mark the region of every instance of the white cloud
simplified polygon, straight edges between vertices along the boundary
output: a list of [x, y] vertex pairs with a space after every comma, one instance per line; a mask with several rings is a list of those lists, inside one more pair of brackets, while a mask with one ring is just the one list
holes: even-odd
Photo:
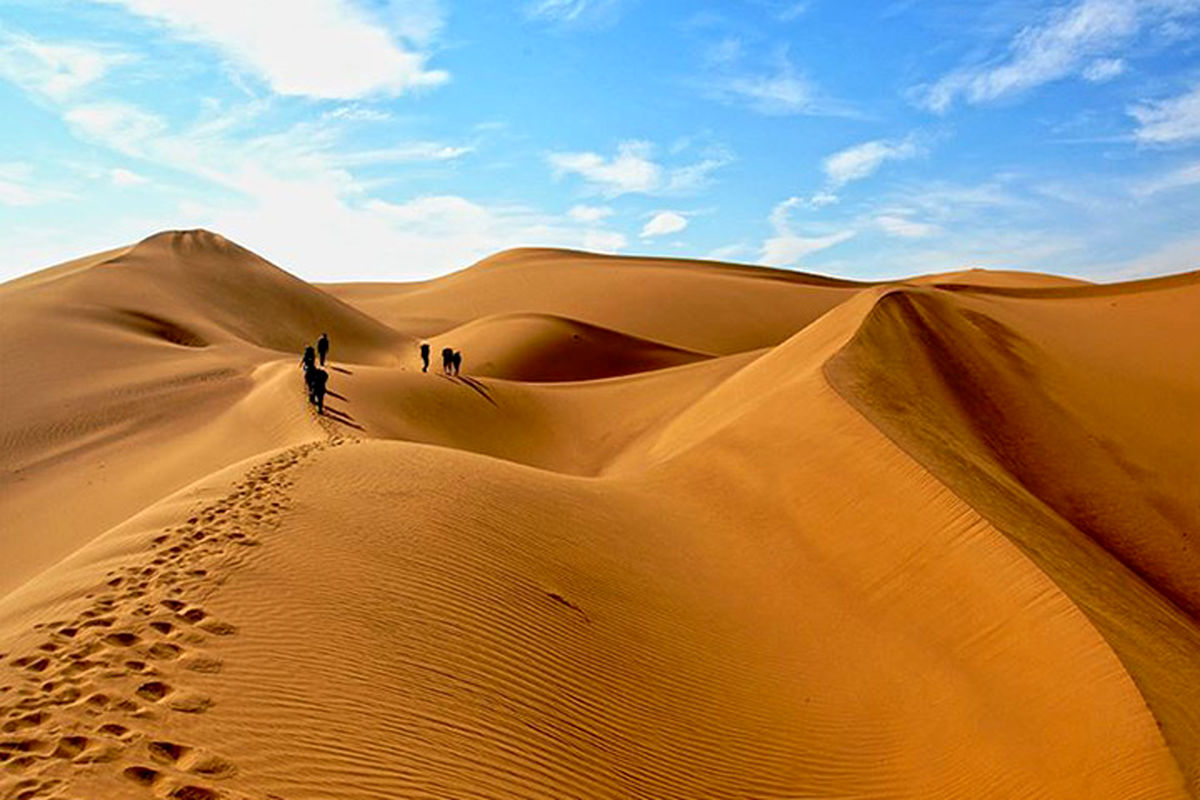
[[1162, 192], [1191, 186], [1200, 185], [1200, 161], [1196, 161], [1157, 177], [1138, 184], [1133, 189], [1133, 194], [1138, 197], [1147, 197]]
[[[450, 193], [397, 200], [375, 196], [375, 184], [356, 178], [346, 162], [366, 163], [362, 154], [338, 152], [336, 132], [328, 123], [301, 123], [280, 132], [242, 137], [243, 129], [254, 130], [260, 124], [253, 103], [250, 111], [234, 108], [216, 122], [199, 124], [181, 131], [170, 130], [162, 119], [132, 105], [96, 104], [72, 109], [64, 115], [73, 130], [83, 138], [145, 162], [188, 173], [211, 184], [197, 183], [169, 217], [171, 227], [205, 227], [215, 229], [285, 267], [312, 279], [337, 279], [346, 264], [354, 264], [355, 277], [390, 279], [426, 277], [463, 266], [505, 247], [536, 245], [615, 251], [626, 245], [622, 234], [598, 227], [598, 220], [582, 223], [565, 216], [553, 217], [525, 207], [490, 205]], [[422, 147], [417, 154], [437, 157], [439, 149]], [[224, 191], [216, 201], [209, 189], [214, 184]]]
[[891, 236], [903, 238], [927, 238], [938, 234], [942, 231], [938, 226], [913, 220], [905, 216], [889, 214], [875, 216], [875, 223], [886, 233]]
[[322, 120], [339, 120], [355, 122], [379, 122], [388, 121], [393, 118], [391, 114], [377, 109], [356, 105], [338, 106], [322, 114]]
[[568, 27], [593, 27], [611, 24], [618, 19], [623, 0], [534, 0], [525, 5], [525, 14], [530, 19]]
[[789, 61], [784, 59], [775, 71], [762, 73], [747, 73], [719, 77], [709, 84], [709, 93], [716, 98], [727, 102], [745, 105], [758, 112], [769, 115], [788, 115], [817, 113], [817, 92], [813, 83], [806, 77], [796, 71]]
[[1126, 64], [1124, 60], [1119, 58], [1105, 58], [1095, 60], [1084, 69], [1082, 74], [1085, 80], [1094, 83], [1103, 83], [1119, 76], [1126, 71]]
[[1200, 236], [1187, 236], [1161, 245], [1150, 251], [1123, 261], [1104, 264], [1095, 268], [1095, 276], [1109, 280], [1130, 280], [1150, 276], [1171, 274], [1200, 268]]
[[891, 160], [908, 160], [920, 154], [921, 150], [910, 136], [909, 138], [901, 141], [874, 140], [838, 152], [825, 159], [823, 167], [830, 185], [836, 188], [871, 175], [885, 162]]
[[640, 141], [627, 141], [619, 144], [617, 154], [609, 160], [594, 152], [571, 152], [551, 153], [548, 158], [557, 175], [572, 173], [580, 175], [603, 195], [611, 197], [634, 192], [649, 193], [655, 191], [663, 182], [663, 167], [651, 160], [654, 149], [651, 143]]
[[834, 100], [825, 95], [813, 80], [795, 67], [785, 52], [777, 53], [770, 68], [754, 68], [742, 65], [744, 45], [738, 38], [725, 38], [704, 52], [708, 74], [697, 81], [698, 89], [708, 97], [727, 104], [746, 107], [758, 113], [773, 116], [807, 115], [824, 116], [857, 116], [849, 105]]
[[1151, 101], [1131, 108], [1129, 112], [1140, 124], [1134, 134], [1137, 141], [1143, 144], [1182, 144], [1200, 140], [1200, 84], [1190, 91], [1176, 97], [1160, 101]]
[[583, 234], [583, 249], [590, 251], [615, 253], [627, 247], [627, 238], [619, 232], [590, 230]]
[[412, 142], [385, 148], [345, 153], [330, 157], [332, 162], [346, 167], [376, 164], [453, 160], [473, 152], [474, 148], [470, 146], [451, 145], [439, 142]]
[[708, 183], [711, 173], [731, 161], [731, 155], [717, 153], [692, 164], [668, 168], [655, 160], [656, 147], [650, 142], [632, 140], [619, 143], [615, 156], [608, 158], [594, 152], [551, 152], [547, 158], [557, 177], [569, 174], [576, 174], [583, 178], [590, 190], [605, 197], [612, 198], [631, 193], [658, 195], [688, 194], [702, 189]]
[[680, 232], [688, 227], [688, 221], [686, 217], [674, 211], [663, 211], [655, 214], [647, 221], [641, 232], [641, 238], [646, 239]]
[[1062, 7], [1048, 13], [1039, 23], [1022, 28], [1011, 41], [1006, 55], [990, 62], [957, 69], [928, 86], [918, 87], [917, 96], [922, 105], [939, 113], [947, 111], [959, 97], [972, 104], [984, 103], [1020, 93], [1053, 81], [1079, 74], [1090, 80], [1105, 80], [1117, 76], [1125, 65], [1111, 55], [1149, 25], [1160, 25], [1177, 17], [1198, 13], [1200, 6], [1193, 0], [1083, 0], [1069, 7]]
[[34, 171], [31, 165], [21, 162], [0, 162], [0, 206], [24, 207], [37, 205], [68, 196], [66, 193], [40, 185], [34, 178]]
[[594, 223], [609, 217], [614, 213], [612, 207], [601, 206], [577, 205], [568, 210], [568, 216], [572, 219], [581, 222]]
[[822, 191], [814, 194], [808, 201], [813, 208], [819, 208], [839, 203], [839, 198], [833, 193]]
[[82, 105], [70, 109], [64, 115], [64, 119], [73, 130], [83, 138], [107, 145], [121, 152], [132, 155], [140, 155], [144, 144], [152, 138], [165, 132], [168, 126], [163, 119], [138, 107], [122, 103], [111, 102]]
[[738, 261], [751, 258], [754, 252], [754, 248], [744, 243], [736, 243], [715, 248], [707, 253], [705, 257], [710, 260], [723, 261]]
[[144, 184], [148, 182], [148, 179], [141, 175], [125, 168], [114, 168], [109, 171], [109, 177], [112, 183], [117, 186], [125, 187]]
[[8, 80], [28, 91], [57, 100], [63, 100], [103, 78], [112, 68], [135, 60], [131, 55], [92, 45], [43, 42], [25, 35], [0, 32], [0, 78]]
[[786, 267], [796, 266], [801, 259], [812, 253], [829, 248], [855, 237], [855, 232], [851, 230], [838, 231], [823, 235], [806, 237], [795, 233], [791, 227], [790, 216], [793, 209], [805, 207], [806, 201], [797, 197], [792, 197], [776, 205], [770, 214], [769, 221], [776, 234], [764, 241], [759, 256], [758, 263], [769, 266]]
[[440, 12], [435, 3], [410, 3], [408, 13], [392, 13], [390, 29], [348, 0], [291, 0], [284, 9], [274, 4], [239, 0], [103, 0], [161, 24], [182, 38], [214, 47], [235, 65], [260, 77], [278, 94], [334, 99], [352, 99], [377, 94], [391, 95], [444, 83], [450, 77], [445, 71], [426, 69], [427, 55], [411, 48], [399, 39], [422, 44], [440, 25]]

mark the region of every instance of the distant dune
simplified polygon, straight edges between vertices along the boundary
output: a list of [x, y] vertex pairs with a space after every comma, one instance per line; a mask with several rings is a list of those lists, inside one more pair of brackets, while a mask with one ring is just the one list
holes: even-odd
[[[1200, 798], [1200, 272], [1103, 286], [1045, 274], [970, 270], [874, 285], [730, 264], [533, 249], [508, 250], [446, 277], [413, 284], [308, 284], [213, 232], [170, 232], [0, 284], [0, 370], [7, 393], [0, 448], [0, 800], [44, 798], [799, 798]], [[298, 357], [323, 330], [332, 341], [327, 415], [305, 402]], [[441, 347], [463, 351], [462, 376], [441, 374]], [[421, 372], [420, 342], [434, 348], [429, 374]]]

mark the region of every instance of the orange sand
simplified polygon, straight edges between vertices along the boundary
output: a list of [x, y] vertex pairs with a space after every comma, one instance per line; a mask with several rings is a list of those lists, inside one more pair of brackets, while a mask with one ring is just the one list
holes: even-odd
[[[9, 392], [0, 425], [0, 798], [220, 798], [1200, 798], [1200, 273], [1111, 286], [1023, 273], [964, 272], [876, 286], [742, 266], [539, 250], [510, 250], [448, 277], [416, 284], [308, 285], [213, 233], [168, 233], [0, 285], [0, 370]], [[303, 399], [298, 352], [323, 329], [332, 338], [329, 414], [319, 418]], [[440, 347], [464, 351], [463, 376], [440, 375]], [[431, 374], [421, 374], [417, 345], [433, 343]]]

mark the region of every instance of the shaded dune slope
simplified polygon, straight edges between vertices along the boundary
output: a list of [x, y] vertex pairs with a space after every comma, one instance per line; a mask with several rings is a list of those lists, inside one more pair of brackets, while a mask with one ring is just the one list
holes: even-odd
[[[509, 251], [444, 279], [413, 286], [298, 287], [209, 233], [160, 236], [117, 256], [131, 289], [105, 272], [92, 309], [53, 279], [0, 286], [0, 303], [26, 314], [16, 326], [39, 358], [82, 358], [33, 312], [41, 309], [106, 366], [52, 379], [20, 361], [34, 385], [19, 422], [5, 422], [4, 519], [40, 510], [0, 536], [0, 554], [28, 561], [0, 592], [0, 797], [234, 798], [601, 798], [988, 797], [1197, 798], [1200, 636], [1190, 615], [1197, 379], [1182, 369], [1196, 347], [1145, 358], [1193, 332], [1199, 300], [1190, 281], [1106, 293], [1020, 275], [949, 284], [864, 286], [742, 267], [537, 250]], [[329, 415], [319, 418], [303, 402], [291, 339], [323, 328], [334, 338]], [[415, 336], [465, 350], [464, 376], [421, 375]], [[276, 305], [233, 299], [221, 269], [254, 271], [237, 286]], [[63, 282], [90, 279], [113, 264], [60, 270]], [[154, 269], [172, 275], [172, 287], [141, 288]], [[35, 525], [59, 532], [33, 548]]]
[[1200, 486], [1186, 476], [1200, 474], [1200, 381], [1192, 367], [1200, 357], [1200, 280], [1193, 274], [1114, 287], [1070, 289], [1032, 303], [1043, 294], [996, 297], [994, 292], [892, 292], [878, 303], [852, 341], [827, 367], [834, 385], [870, 419], [1006, 533], [1096, 624], [1137, 682], [1195, 787], [1200, 786], [1200, 632], [1198, 621]]

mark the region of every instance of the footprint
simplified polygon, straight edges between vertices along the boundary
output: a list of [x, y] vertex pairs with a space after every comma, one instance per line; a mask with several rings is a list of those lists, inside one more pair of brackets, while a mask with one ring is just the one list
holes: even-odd
[[60, 738], [58, 744], [51, 757], [68, 760], [72, 759], [79, 755], [87, 746], [89, 742], [88, 738], [84, 736], [65, 736]]
[[165, 683], [160, 681], [149, 681], [139, 686], [136, 691], [136, 694], [152, 702], [156, 702], [162, 699], [173, 691], [172, 687]]
[[198, 626], [201, 629], [216, 636], [226, 636], [235, 634], [237, 629], [232, 624], [215, 620], [209, 620]]
[[140, 642], [140, 637], [131, 632], [117, 632], [108, 634], [103, 637], [103, 641], [108, 644], [117, 647], [130, 647]]
[[49, 719], [49, 715], [42, 712], [35, 712], [6, 722], [3, 726], [0, 726], [0, 731], [10, 733], [40, 726]]
[[220, 794], [214, 790], [206, 787], [188, 784], [175, 788], [168, 796], [174, 800], [219, 800]]
[[158, 660], [172, 660], [178, 658], [182, 652], [180, 647], [170, 643], [160, 642], [151, 646], [148, 652], [151, 657]]
[[199, 656], [190, 659], [184, 663], [185, 667], [190, 670], [203, 673], [215, 673], [220, 672], [223, 666], [221, 660], [213, 657]]
[[149, 742], [147, 746], [151, 758], [160, 763], [175, 763], [190, 752], [192, 748], [187, 746], [163, 740]]
[[110, 737], [125, 741], [131, 738], [130, 731], [127, 727], [118, 723], [107, 723], [100, 726], [97, 730], [100, 733]]
[[188, 772], [214, 779], [225, 779], [233, 776], [237, 771], [236, 765], [221, 757], [211, 754], [195, 753], [186, 762], [179, 764]]
[[150, 627], [164, 635], [171, 633], [174, 629], [174, 625], [169, 622], [160, 620], [149, 623]]
[[81, 697], [81, 692], [77, 687], [69, 686], [62, 689], [57, 693], [50, 697], [50, 702], [57, 705], [65, 705], [76, 702]]
[[125, 768], [122, 772], [123, 776], [143, 786], [152, 786], [161, 779], [161, 773], [153, 768], [137, 765]]
[[182, 713], [190, 713], [194, 714], [203, 713], [209, 709], [213, 703], [211, 699], [202, 695], [192, 693], [188, 693], [178, 696], [170, 701], [169, 706], [171, 709]]

